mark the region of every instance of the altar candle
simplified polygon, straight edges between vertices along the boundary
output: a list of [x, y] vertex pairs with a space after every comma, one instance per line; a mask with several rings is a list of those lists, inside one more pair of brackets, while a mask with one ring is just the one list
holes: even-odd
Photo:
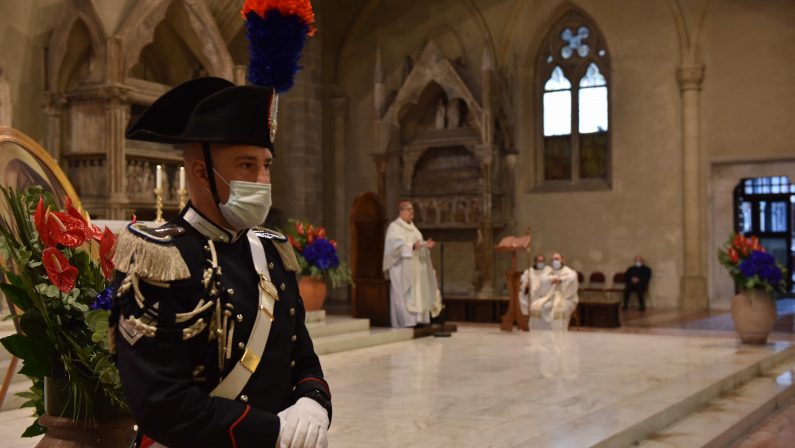
[[162, 169], [161, 165], [157, 165], [156, 168], [156, 180], [155, 189], [160, 189], [162, 184]]
[[184, 191], [185, 187], [185, 175], [184, 166], [180, 166], [179, 177], [179, 189]]

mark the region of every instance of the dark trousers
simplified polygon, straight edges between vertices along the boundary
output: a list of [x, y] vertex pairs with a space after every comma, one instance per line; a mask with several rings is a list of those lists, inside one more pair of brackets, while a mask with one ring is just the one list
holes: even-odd
[[644, 288], [642, 288], [640, 284], [627, 284], [625, 288], [624, 295], [623, 309], [627, 309], [630, 296], [633, 291], [637, 294], [639, 305], [639, 310], [644, 310], [645, 308], [644, 296], [645, 292]]

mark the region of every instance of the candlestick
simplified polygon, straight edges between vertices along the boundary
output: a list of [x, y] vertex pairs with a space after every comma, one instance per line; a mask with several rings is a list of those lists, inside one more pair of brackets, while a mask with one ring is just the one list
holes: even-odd
[[[155, 188], [154, 191], [156, 198], [156, 216], [155, 223], [159, 225], [164, 223], [163, 216], [163, 192], [162, 188]], [[160, 172], [158, 169], [158, 173]]]
[[184, 190], [185, 188], [185, 173], [184, 166], [181, 166], [179, 170], [179, 190]]
[[155, 190], [161, 189], [162, 183], [162, 169], [161, 165], [158, 164], [156, 167], [156, 177]]

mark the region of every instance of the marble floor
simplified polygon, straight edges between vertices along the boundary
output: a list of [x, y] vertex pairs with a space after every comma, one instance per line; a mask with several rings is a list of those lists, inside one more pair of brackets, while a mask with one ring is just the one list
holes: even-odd
[[760, 349], [740, 348], [733, 339], [577, 332], [561, 335], [526, 333], [502, 333], [491, 327], [463, 327], [450, 339], [426, 339], [331, 355], [322, 360], [334, 393], [335, 413], [329, 440], [337, 447], [400, 447], [429, 446], [434, 447], [589, 446], [598, 441], [604, 426], [620, 427], [636, 423], [637, 417], [652, 412], [678, 393], [685, 393], [689, 385], [756, 356], [766, 356], [776, 345]]
[[[741, 346], [732, 338], [577, 331], [561, 334], [542, 332], [501, 332], [494, 326], [464, 325], [450, 338], [427, 338], [320, 356], [333, 393], [334, 415], [329, 440], [332, 447], [558, 447], [591, 446], [626, 427], [653, 424], [654, 417], [723, 377], [770, 356], [775, 352], [793, 354], [790, 342], [777, 342], [761, 348]], [[16, 438], [28, 423], [29, 410], [5, 411], [0, 416], [0, 447], [19, 448], [34, 447], [35, 441]]]

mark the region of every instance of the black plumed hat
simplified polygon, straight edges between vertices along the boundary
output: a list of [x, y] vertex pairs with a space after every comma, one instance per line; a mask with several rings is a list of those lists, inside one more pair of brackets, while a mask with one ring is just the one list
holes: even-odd
[[127, 139], [169, 143], [181, 143], [194, 142], [224, 144], [240, 144], [264, 147], [273, 150], [273, 138], [276, 128], [276, 97], [272, 88], [256, 86], [237, 86], [222, 78], [206, 77], [188, 81], [174, 88], [159, 98], [133, 123], [129, 127], [126, 133]]

